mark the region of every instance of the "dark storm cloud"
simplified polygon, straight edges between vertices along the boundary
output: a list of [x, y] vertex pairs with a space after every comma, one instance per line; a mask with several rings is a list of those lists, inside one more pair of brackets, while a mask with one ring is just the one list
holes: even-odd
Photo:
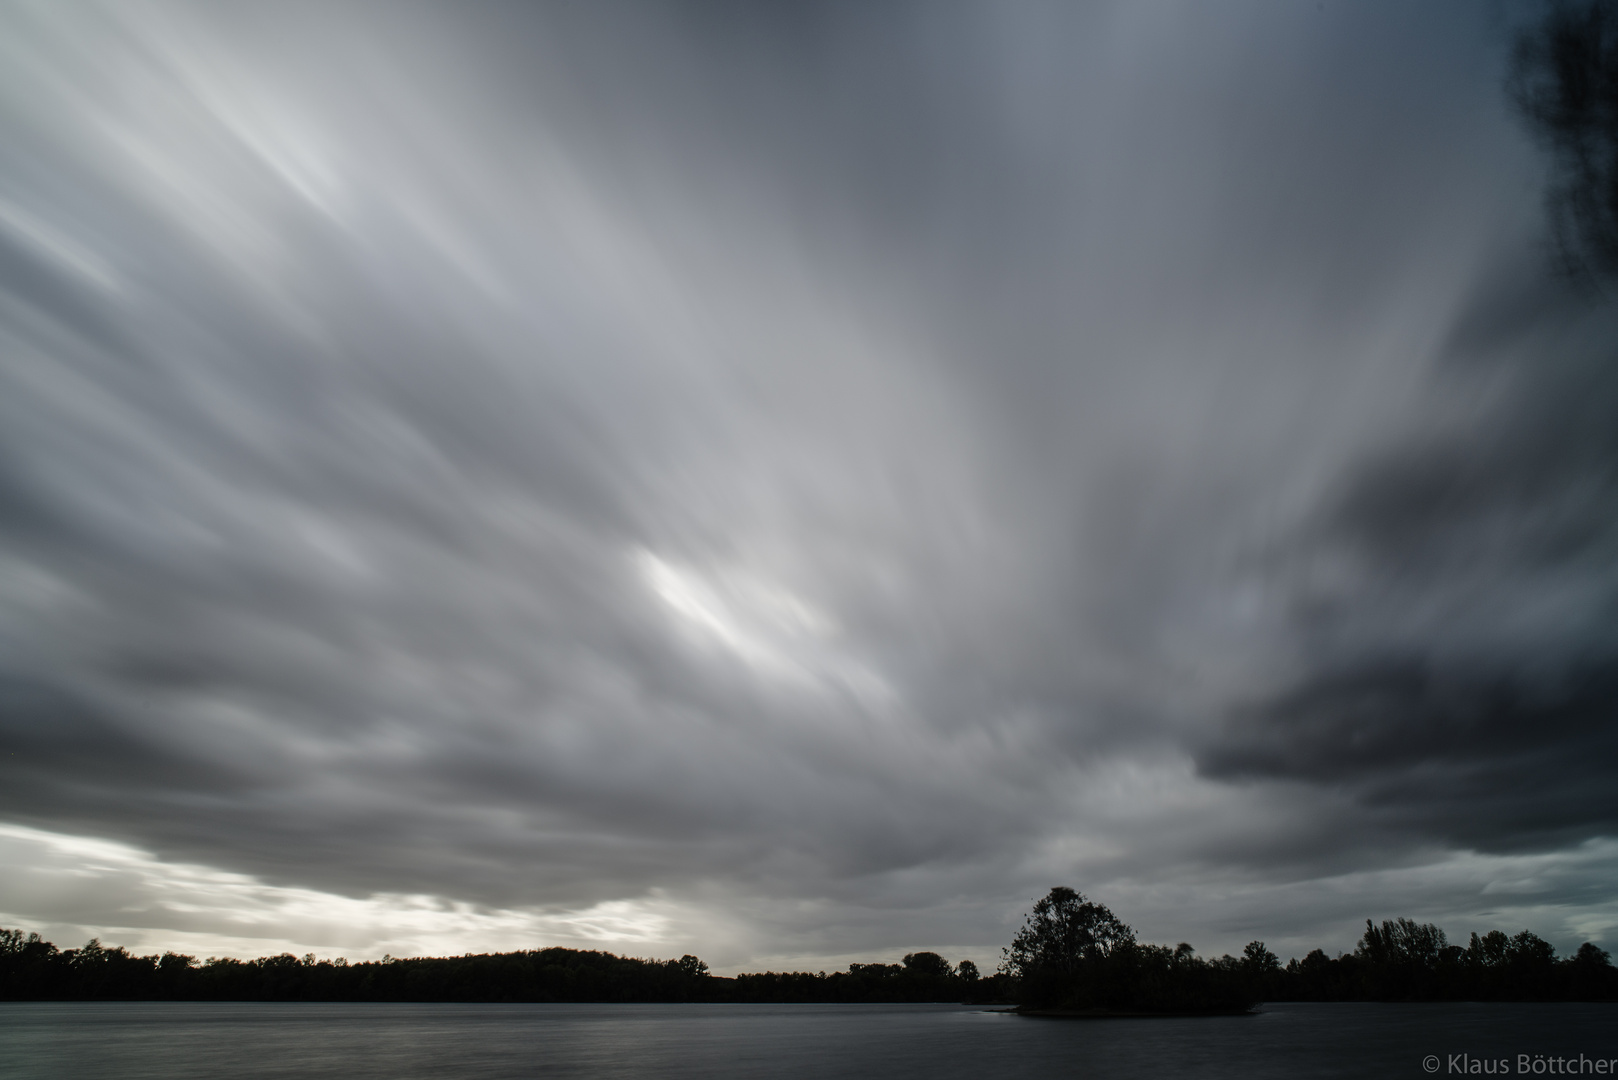
[[1505, 32], [1468, 8], [1158, 9], [1118, 7], [619, 6], [276, 10], [166, 7], [14, 13], [0, 87], [9, 137], [0, 145], [0, 812], [12, 825], [108, 838], [282, 886], [562, 910], [663, 896], [757, 931], [731, 958], [996, 941], [1022, 898], [1060, 878], [1136, 905], [1143, 930], [1188, 937], [1186, 888], [1222, 934], [1283, 895], [1308, 895], [1322, 927], [1389, 882], [1434, 910], [1467, 910], [1495, 872], [1544, 873], [1544, 911], [1582, 913], [1611, 853], [1577, 844], [1611, 834], [1613, 383], [1607, 317], [1536, 273], [1536, 163], [1503, 104]]
[[1567, 672], [1551, 686], [1518, 683], [1499, 670], [1435, 672], [1420, 659], [1403, 658], [1314, 678], [1299, 690], [1271, 704], [1259, 719], [1240, 725], [1237, 736], [1207, 755], [1203, 765], [1214, 775], [1286, 776], [1318, 783], [1351, 784], [1372, 806], [1397, 807], [1413, 827], [1434, 826], [1448, 839], [1487, 849], [1607, 834], [1614, 826], [1612, 713], [1618, 686], [1610, 669]]
[[1612, 572], [1618, 545], [1618, 441], [1612, 421], [1618, 406], [1611, 314], [1547, 288], [1543, 280], [1516, 280], [1484, 291], [1475, 311], [1464, 312], [1450, 349], [1452, 386], [1485, 372], [1503, 381], [1503, 392], [1457, 430], [1414, 436], [1350, 469], [1301, 544], [1313, 557], [1351, 566], [1349, 587], [1303, 590], [1293, 618], [1307, 658], [1296, 683], [1257, 707], [1241, 710], [1198, 759], [1209, 776], [1287, 777], [1346, 786], [1411, 828], [1479, 849], [1515, 848], [1610, 834], [1615, 826], [1614, 715], [1618, 713], [1618, 580]]

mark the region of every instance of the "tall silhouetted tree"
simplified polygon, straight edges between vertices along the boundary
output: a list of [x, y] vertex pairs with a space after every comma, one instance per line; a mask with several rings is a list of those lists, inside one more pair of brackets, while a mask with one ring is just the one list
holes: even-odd
[[902, 962], [908, 974], [925, 977], [947, 978], [953, 973], [948, 961], [935, 952], [920, 952], [904, 955]]
[[1246, 967], [1255, 974], [1264, 975], [1279, 969], [1281, 965], [1277, 956], [1266, 948], [1264, 942], [1255, 940], [1244, 947], [1243, 956], [1243, 962]]
[[1120, 945], [1134, 941], [1133, 930], [1112, 914], [1105, 906], [1091, 902], [1071, 888], [1058, 886], [1037, 902], [1008, 949], [1004, 950], [1004, 967], [1013, 975], [1024, 978], [1042, 973], [1072, 975], [1083, 960], [1104, 958]]
[[1555, 3], [1543, 21], [1518, 37], [1511, 83], [1512, 96], [1535, 133], [1551, 152], [1555, 174], [1548, 196], [1554, 233], [1567, 269], [1609, 276], [1618, 272], [1618, 6], [1608, 0]]
[[1437, 994], [1437, 968], [1449, 945], [1444, 932], [1434, 924], [1421, 924], [1407, 918], [1383, 921], [1380, 927], [1367, 920], [1365, 933], [1356, 950], [1356, 956], [1361, 962], [1372, 996], [1382, 999], [1429, 999]]

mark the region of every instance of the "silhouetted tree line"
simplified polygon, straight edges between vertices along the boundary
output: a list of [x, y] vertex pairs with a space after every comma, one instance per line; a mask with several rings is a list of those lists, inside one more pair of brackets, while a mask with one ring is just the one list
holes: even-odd
[[35, 933], [0, 929], [0, 1000], [434, 1001], [503, 1002], [900, 1002], [992, 1000], [1003, 980], [980, 978], [971, 960], [954, 967], [934, 952], [913, 953], [898, 964], [853, 964], [846, 973], [761, 973], [729, 978], [711, 976], [705, 963], [693, 955], [665, 961], [617, 956], [611, 953], [558, 948], [508, 953], [350, 963], [283, 954], [246, 961], [169, 953], [142, 956], [92, 940], [82, 948], [61, 950]]
[[1402, 918], [1368, 926], [1355, 951], [1333, 959], [1318, 949], [1283, 966], [1261, 940], [1248, 943], [1240, 957], [1199, 958], [1188, 943], [1171, 947], [1138, 943], [1132, 929], [1099, 904], [1066, 887], [1057, 887], [1036, 903], [1004, 956], [1000, 976], [1010, 983], [1002, 989], [1025, 1011], [1091, 1013], [1241, 1013], [1264, 1001], [1618, 1001], [1618, 973], [1607, 952], [1586, 941], [1571, 957], [1558, 959], [1554, 946], [1526, 930], [1511, 938], [1499, 930], [1471, 937], [1468, 946], [1451, 945], [1439, 927]]
[[1618, 973], [1607, 952], [1586, 941], [1569, 957], [1558, 958], [1554, 947], [1526, 929], [1512, 937], [1497, 929], [1481, 936], [1473, 932], [1466, 946], [1450, 944], [1441, 928], [1402, 918], [1375, 925], [1368, 920], [1366, 931], [1355, 951], [1332, 960], [1319, 949], [1271, 974], [1265, 988], [1273, 994], [1285, 993], [1288, 999], [1318, 1001], [1359, 999], [1394, 1001], [1476, 1000], [1484, 1001], [1618, 1001]]
[[1010, 1003], [1011, 980], [1002, 975], [981, 978], [976, 965], [969, 959], [952, 968], [947, 960], [934, 952], [906, 954], [901, 964], [851, 964], [847, 972], [791, 973], [769, 972], [737, 975], [733, 995], [724, 1000], [744, 1002], [929, 1002]]
[[954, 966], [932, 951], [908, 954], [900, 964], [852, 964], [845, 972], [764, 972], [717, 978], [695, 955], [664, 961], [561, 948], [506, 953], [348, 963], [284, 954], [247, 961], [166, 953], [142, 956], [92, 940], [82, 948], [63, 950], [33, 934], [0, 928], [0, 1000], [439, 1001], [498, 1002], [919, 1002], [1016, 1003], [1025, 1011], [1116, 1013], [1209, 1013], [1246, 1011], [1260, 1001], [1603, 1001], [1618, 1000], [1618, 972], [1607, 953], [1589, 942], [1565, 959], [1532, 932], [1473, 934], [1467, 946], [1451, 945], [1440, 927], [1402, 919], [1371, 923], [1354, 951], [1332, 959], [1318, 949], [1283, 966], [1261, 941], [1250, 942], [1239, 957], [1202, 958], [1185, 942], [1173, 948], [1137, 942], [1132, 928], [1070, 888], [1058, 887], [1036, 903], [994, 975], [982, 978], [971, 960]]

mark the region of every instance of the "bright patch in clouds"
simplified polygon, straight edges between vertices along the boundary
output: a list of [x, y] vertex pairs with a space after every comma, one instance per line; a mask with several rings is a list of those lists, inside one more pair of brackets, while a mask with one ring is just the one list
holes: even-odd
[[746, 662], [770, 671], [791, 672], [796, 666], [771, 639], [781, 637], [781, 631], [813, 629], [817, 625], [812, 614], [799, 600], [743, 579], [725, 581], [723, 586], [705, 579], [691, 571], [679, 569], [648, 551], [639, 556], [641, 569], [650, 588], [669, 608]]
[[197, 865], [164, 861], [141, 849], [116, 842], [0, 823], [0, 863], [9, 869], [0, 879], [0, 925], [35, 929], [62, 947], [76, 946], [94, 935], [142, 954], [169, 950], [196, 955], [256, 956], [286, 952], [361, 960], [392, 956], [443, 955], [560, 946], [660, 956], [680, 954], [687, 946], [681, 907], [659, 899], [605, 901], [580, 910], [492, 909], [425, 895], [377, 894], [361, 898], [270, 884], [256, 878]]
[[837, 620], [790, 591], [740, 569], [704, 575], [671, 563], [647, 550], [637, 554], [638, 567], [648, 587], [702, 644], [714, 644], [773, 682], [857, 704], [862, 712], [891, 715], [899, 704], [898, 695], [888, 680], [857, 656], [841, 636]]

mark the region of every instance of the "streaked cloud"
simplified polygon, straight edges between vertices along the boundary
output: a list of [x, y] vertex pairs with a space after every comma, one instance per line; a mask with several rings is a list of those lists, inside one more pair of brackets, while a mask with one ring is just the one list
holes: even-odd
[[[1235, 948], [1264, 921], [1341, 948], [1364, 916], [1535, 918], [1539, 933], [1608, 940], [1613, 748], [1614, 316], [1545, 273], [1540, 162], [1507, 107], [1501, 81], [1512, 21], [1462, 5], [1188, 5], [388, 7], [45, 6], [8, 9], [0, 63], [0, 815], [20, 870], [7, 918], [212, 950], [427, 951], [600, 940], [654, 953], [698, 952], [720, 969], [931, 948], [991, 963], [1028, 899], [1061, 880], [1101, 897], [1152, 936]], [[1533, 899], [1496, 905], [1508, 882], [1532, 880]]]

